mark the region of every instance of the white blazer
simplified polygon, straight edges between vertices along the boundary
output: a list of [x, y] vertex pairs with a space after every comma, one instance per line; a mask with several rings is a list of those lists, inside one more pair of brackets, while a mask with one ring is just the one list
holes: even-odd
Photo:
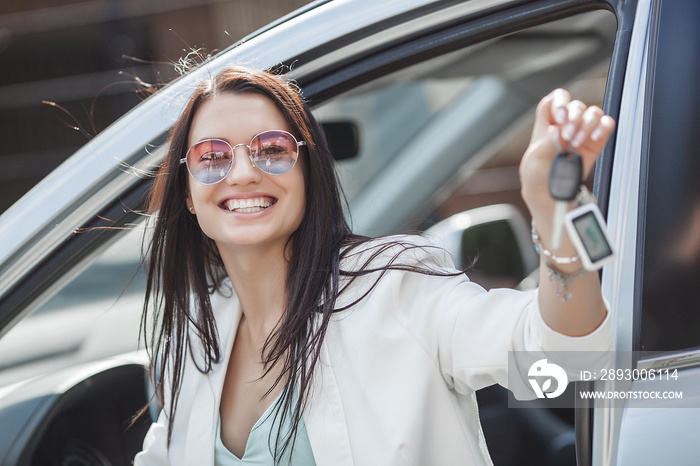
[[[492, 465], [479, 421], [475, 390], [497, 383], [507, 387], [508, 351], [539, 350], [552, 351], [609, 350], [611, 343], [609, 317], [594, 332], [584, 337], [569, 337], [555, 332], [545, 324], [538, 309], [536, 292], [522, 292], [506, 289], [486, 291], [463, 276], [447, 278], [394, 270], [383, 277], [369, 296], [351, 308], [333, 315], [322, 345], [321, 361], [316, 370], [310, 407], [303, 416], [317, 466], [383, 465]], [[187, 358], [170, 447], [166, 447], [167, 421], [165, 408], [146, 435], [143, 451], [136, 456], [134, 465], [213, 465], [215, 436], [224, 377], [241, 313], [238, 299], [217, 294], [211, 298], [225, 358], [207, 374], [199, 373], [191, 358]], [[446, 253], [433, 249], [404, 252], [401, 262], [441, 267], [454, 267]], [[377, 274], [360, 278], [338, 300], [337, 309], [357, 298], [376, 280]], [[342, 262], [341, 268], [352, 270], [368, 258], [365, 252]], [[389, 252], [376, 259], [386, 262]]]

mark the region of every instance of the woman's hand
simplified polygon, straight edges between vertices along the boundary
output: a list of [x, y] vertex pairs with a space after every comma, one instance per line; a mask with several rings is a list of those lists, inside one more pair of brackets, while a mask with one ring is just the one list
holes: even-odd
[[[588, 106], [580, 101], [571, 99], [571, 95], [565, 90], [557, 89], [542, 99], [537, 107], [536, 117], [530, 144], [520, 164], [520, 174], [523, 197], [537, 225], [543, 230], [545, 226], [550, 226], [554, 203], [549, 193], [548, 182], [552, 161], [560, 149], [574, 151], [580, 154], [583, 162], [583, 178], [587, 177], [614, 129], [616, 123], [597, 106]], [[548, 239], [548, 231], [540, 231]], [[549, 215], [550, 219], [542, 218]]]
[[[572, 100], [570, 94], [562, 89], [557, 89], [541, 100], [537, 108], [534, 128], [530, 144], [520, 164], [520, 172], [522, 195], [531, 213], [543, 247], [551, 250], [551, 241], [555, 201], [549, 193], [549, 175], [553, 159], [559, 150], [573, 150], [581, 155], [583, 166], [583, 179], [587, 177], [615, 127], [613, 119], [596, 106], [587, 106], [578, 100]], [[548, 264], [545, 256], [541, 256], [540, 267], [540, 285], [538, 295], [539, 308], [546, 323], [556, 331], [573, 336], [586, 335], [598, 327], [605, 317], [606, 311], [602, 297], [598, 273], [583, 271], [580, 261], [564, 264]], [[575, 257], [577, 252], [565, 233], [561, 246], [555, 253], [558, 257]], [[566, 299], [561, 297], [565, 286]]]

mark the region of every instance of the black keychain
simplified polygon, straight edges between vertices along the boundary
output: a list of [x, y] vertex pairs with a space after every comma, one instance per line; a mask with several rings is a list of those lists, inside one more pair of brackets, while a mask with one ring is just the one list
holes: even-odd
[[582, 163], [580, 155], [574, 152], [569, 151], [560, 153], [554, 158], [551, 169], [549, 180], [549, 188], [551, 196], [557, 201], [555, 205], [551, 243], [552, 250], [557, 251], [561, 245], [562, 234], [564, 227], [564, 219], [568, 209], [568, 202], [573, 201], [575, 199], [581, 185], [582, 177]]

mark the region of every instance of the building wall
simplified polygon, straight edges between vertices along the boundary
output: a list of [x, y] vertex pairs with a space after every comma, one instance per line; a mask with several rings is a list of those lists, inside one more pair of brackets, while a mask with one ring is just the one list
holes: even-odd
[[0, 146], [0, 213], [7, 208], [90, 138], [138, 103], [144, 97], [138, 91], [137, 78], [148, 83], [165, 83], [177, 76], [173, 64], [193, 49], [208, 53], [223, 49], [268, 23], [306, 4], [308, 0], [7, 0], [0, 4], [0, 130], [3, 142]]

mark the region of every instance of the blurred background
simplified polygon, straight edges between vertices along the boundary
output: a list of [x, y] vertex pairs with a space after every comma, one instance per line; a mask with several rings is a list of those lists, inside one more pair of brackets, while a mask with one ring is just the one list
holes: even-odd
[[174, 65], [193, 50], [212, 53], [227, 47], [263, 26], [306, 4], [309, 0], [4, 0], [0, 4], [0, 131], [3, 141], [0, 145], [0, 214], [90, 138], [145, 98], [138, 80], [148, 84], [166, 83], [179, 75]]

